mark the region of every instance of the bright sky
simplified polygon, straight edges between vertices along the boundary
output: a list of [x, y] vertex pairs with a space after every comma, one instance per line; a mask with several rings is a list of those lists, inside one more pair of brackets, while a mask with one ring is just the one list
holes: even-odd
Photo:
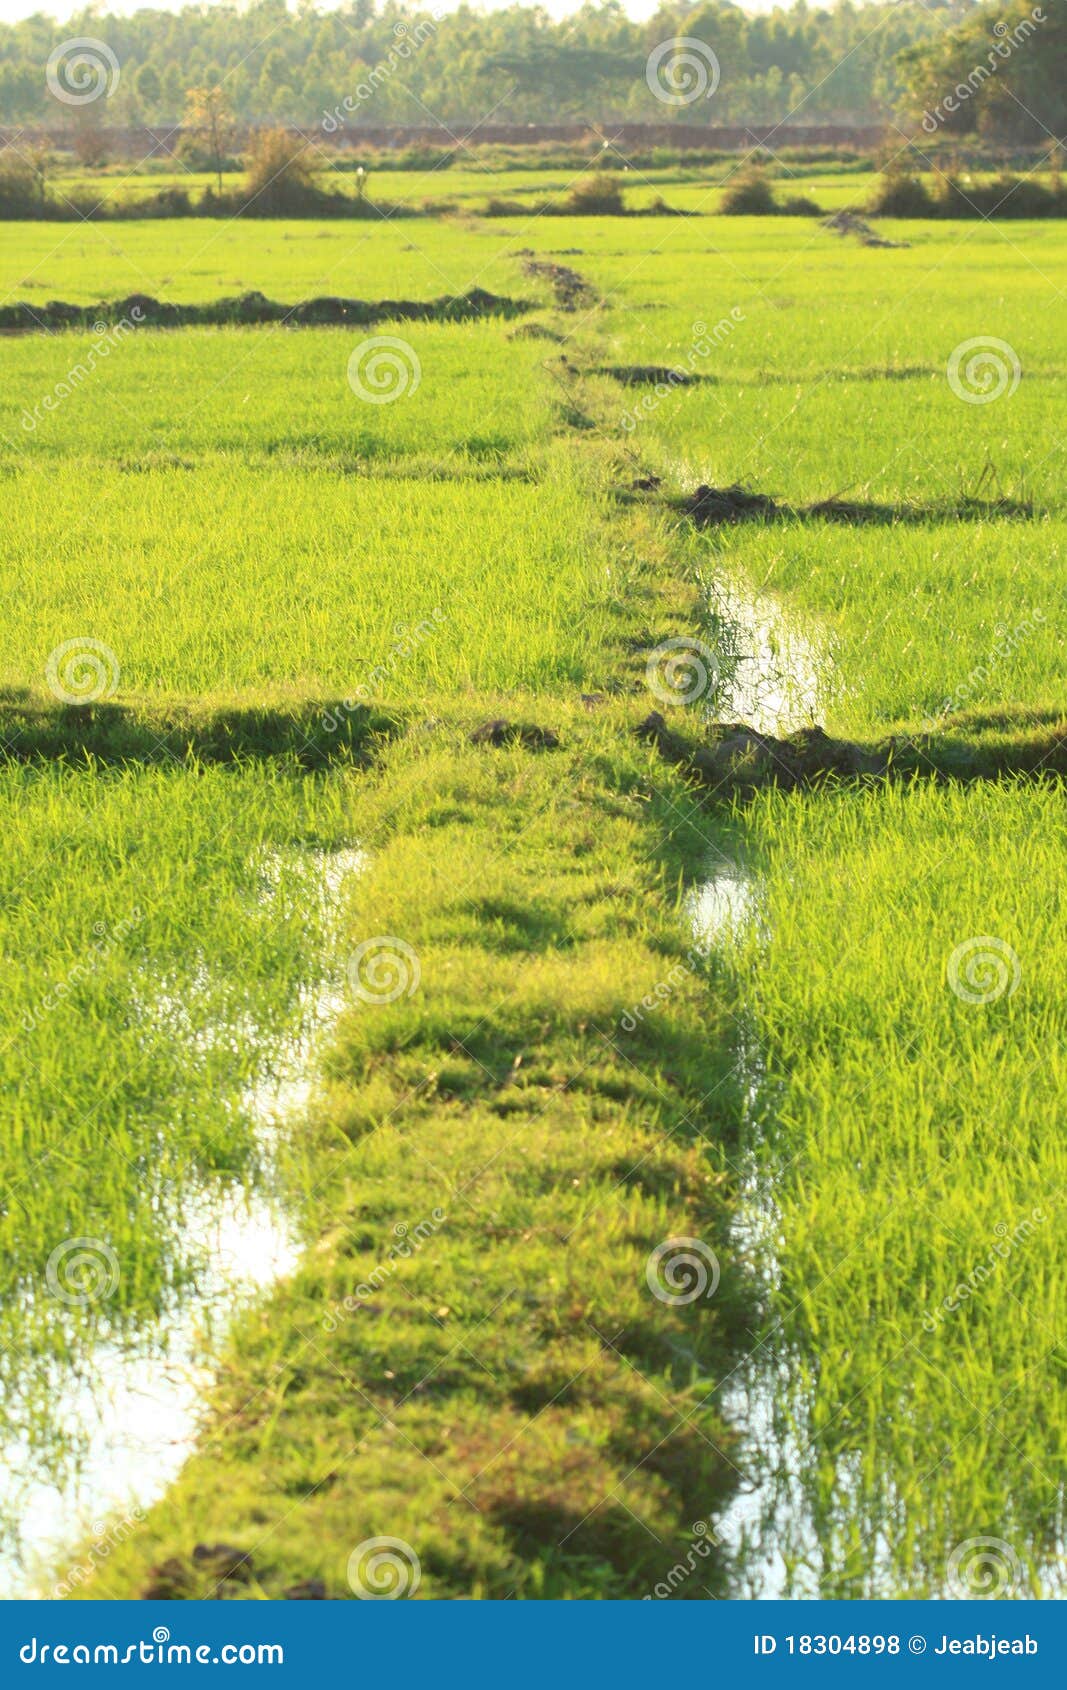
[[[0, 0], [0, 21], [11, 22], [41, 12], [63, 22], [81, 7], [73, 0], [14, 0]], [[624, 0], [626, 12], [636, 19], [644, 19], [654, 14], [658, 6], [658, 0]], [[556, 17], [567, 16], [577, 9], [579, 0], [542, 0], [546, 10]], [[114, 4], [101, 0], [101, 9], [121, 14], [139, 10], [138, 0], [115, 0]], [[743, 9], [754, 12], [771, 10], [778, 0], [741, 0]], [[141, 4], [150, 4], [156, 9], [178, 9], [182, 0], [141, 0]], [[494, 10], [512, 3], [512, 0], [476, 0], [485, 10]], [[440, 0], [442, 10], [452, 9], [449, 0]], [[328, 4], [330, 0], [320, 0], [320, 4]]]

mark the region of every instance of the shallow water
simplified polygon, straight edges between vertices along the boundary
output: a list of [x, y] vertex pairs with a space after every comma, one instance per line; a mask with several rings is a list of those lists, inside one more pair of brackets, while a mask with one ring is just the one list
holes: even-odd
[[[0, 1559], [0, 1597], [64, 1595], [82, 1582], [135, 1527], [142, 1514], [176, 1476], [195, 1442], [203, 1396], [212, 1374], [211, 1360], [241, 1304], [292, 1271], [301, 1255], [297, 1220], [271, 1192], [276, 1148], [283, 1127], [306, 1111], [313, 1085], [317, 1045], [348, 999], [330, 980], [304, 992], [299, 1034], [281, 1049], [263, 1050], [264, 1076], [246, 1089], [237, 1106], [252, 1130], [259, 1173], [254, 1186], [205, 1186], [183, 1196], [182, 1239], [189, 1257], [203, 1263], [194, 1292], [180, 1300], [133, 1346], [101, 1341], [75, 1370], [47, 1379], [52, 1431], [71, 1453], [59, 1471], [44, 1463], [29, 1436], [0, 1443], [0, 1518], [5, 1534]], [[363, 852], [293, 853], [293, 860], [314, 866], [312, 894], [328, 915], [348, 879], [364, 866]], [[151, 997], [150, 1021], [174, 1030], [194, 1061], [218, 1033], [210, 1027], [197, 1027], [188, 997], [180, 1002], [158, 988]], [[259, 866], [268, 899], [289, 861], [277, 854]], [[73, 1545], [89, 1545], [81, 1565], [66, 1565]]]
[[[744, 1476], [727, 1509], [716, 1521], [716, 1532], [732, 1570], [732, 1595], [751, 1598], [818, 1596], [819, 1536], [804, 1479], [805, 1443], [793, 1419], [796, 1396], [790, 1363], [775, 1340], [773, 1320], [766, 1334], [754, 1334], [750, 1351], [737, 1365], [723, 1392], [723, 1411], [742, 1439], [735, 1459]], [[718, 581], [709, 593], [709, 631], [722, 660], [712, 712], [721, 719], [740, 721], [762, 733], [788, 733], [817, 722], [830, 688], [830, 660], [817, 639], [794, 624], [778, 602], [734, 582]], [[732, 1230], [734, 1246], [771, 1305], [780, 1277], [778, 1254], [780, 1224], [761, 1113], [766, 1104], [763, 1056], [751, 1027], [739, 1021], [736, 1056], [747, 1117], [738, 1167], [739, 1203]], [[725, 949], [758, 919], [757, 888], [742, 863], [725, 856], [712, 865], [709, 877], [691, 894], [684, 912], [697, 942], [704, 950]]]
[[299, 1256], [296, 1236], [285, 1215], [260, 1199], [234, 1195], [218, 1203], [204, 1202], [190, 1242], [201, 1248], [209, 1265], [193, 1299], [160, 1325], [149, 1348], [139, 1355], [106, 1343], [92, 1351], [84, 1378], [57, 1377], [52, 1395], [54, 1428], [78, 1452], [62, 1477], [37, 1474], [35, 1452], [27, 1440], [13, 1441], [0, 1449], [0, 1513], [16, 1523], [16, 1544], [0, 1561], [0, 1595], [65, 1595], [67, 1587], [48, 1570], [62, 1563], [72, 1543], [92, 1539], [98, 1556], [112, 1533], [120, 1537], [177, 1474], [193, 1446], [201, 1397], [210, 1377], [205, 1344], [223, 1333], [241, 1298], [290, 1272]]
[[719, 681], [712, 704], [713, 713], [721, 719], [742, 722], [762, 733], [783, 734], [817, 723], [829, 691], [830, 659], [814, 635], [800, 629], [773, 598], [748, 592], [741, 584], [718, 580], [709, 593], [709, 627], [714, 648], [721, 656]]
[[701, 948], [723, 944], [733, 933], [743, 928], [754, 913], [755, 891], [751, 878], [737, 863], [723, 858], [709, 878], [690, 895], [684, 913]]
[[[788, 1370], [775, 1355], [772, 1332], [767, 1340], [753, 1339], [751, 1350], [737, 1365], [723, 1392], [722, 1407], [727, 1421], [740, 1433], [741, 1443], [732, 1457], [744, 1476], [725, 1511], [715, 1520], [716, 1535], [731, 1568], [734, 1597], [764, 1598], [817, 1594], [817, 1588], [797, 1588], [801, 1566], [817, 1562], [818, 1540], [801, 1480], [801, 1450], [796, 1433], [783, 1422], [790, 1389]], [[777, 1254], [780, 1230], [771, 1181], [761, 1172], [758, 1115], [763, 1077], [762, 1053], [744, 1027], [739, 1029], [737, 1059], [746, 1106], [746, 1130], [739, 1168], [739, 1201], [731, 1236], [738, 1255], [769, 1296], [780, 1279]], [[715, 864], [713, 874], [691, 894], [684, 912], [699, 946], [706, 950], [726, 948], [757, 916], [756, 886], [740, 862], [724, 858]]]

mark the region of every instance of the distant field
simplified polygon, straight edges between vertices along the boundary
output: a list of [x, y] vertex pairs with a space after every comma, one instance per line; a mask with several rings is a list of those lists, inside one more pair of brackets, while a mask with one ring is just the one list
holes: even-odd
[[[589, 166], [495, 170], [490, 165], [473, 162], [469, 167], [445, 167], [404, 170], [370, 167], [365, 193], [370, 200], [421, 207], [426, 202], [449, 202], [464, 210], [481, 210], [491, 198], [523, 202], [550, 201], [565, 196], [577, 181], [589, 176]], [[736, 177], [744, 162], [739, 159], [708, 166], [624, 167], [605, 174], [620, 186], [633, 209], [642, 209], [660, 197], [676, 209], [706, 213], [717, 212], [724, 184]], [[51, 179], [55, 191], [81, 201], [133, 203], [165, 188], [182, 188], [196, 199], [206, 187], [217, 188], [215, 175], [175, 168], [143, 173], [113, 165], [104, 174], [81, 170], [60, 173]], [[875, 178], [873, 173], [851, 173], [794, 165], [775, 168], [775, 183], [782, 196], [805, 193], [830, 210], [845, 204], [861, 204]], [[324, 169], [319, 179], [333, 191], [356, 195], [355, 172]], [[224, 187], [230, 188], [241, 180], [239, 173], [224, 176]]]
[[502, 293], [500, 228], [492, 223], [461, 230], [435, 221], [382, 223], [276, 222], [247, 223], [196, 219], [135, 221], [128, 224], [6, 224], [0, 262], [0, 291], [5, 299], [61, 299], [88, 303], [143, 292], [168, 300], [197, 302], [254, 290], [287, 302], [314, 295], [337, 294], [368, 299], [387, 297], [421, 299], [465, 292], [472, 284]]
[[[814, 341], [822, 314], [852, 293], [877, 356], [889, 330], [922, 332], [927, 314], [909, 321], [894, 314], [897, 288], [928, 272], [931, 241], [944, 256], [943, 231], [921, 221], [882, 224], [883, 233], [914, 248], [887, 265], [854, 245], [824, 233], [813, 219], [719, 219], [720, 177], [737, 173], [735, 165], [723, 170], [614, 174], [634, 211], [661, 195], [675, 209], [702, 214], [677, 220], [538, 216], [541, 201], [565, 198], [581, 172], [374, 172], [374, 194], [385, 204], [448, 198], [458, 206], [458, 216], [345, 222], [170, 219], [97, 224], [7, 224], [0, 260], [0, 298], [40, 301], [56, 298], [88, 303], [140, 291], [171, 300], [196, 302], [254, 289], [286, 302], [316, 294], [425, 299], [478, 286], [505, 294], [513, 277], [506, 256], [517, 248], [578, 249], [595, 260], [600, 281], [635, 306], [648, 302], [647, 282], [671, 274], [644, 262], [654, 254], [674, 255], [680, 264], [703, 263], [710, 253], [722, 259], [714, 297], [699, 299], [702, 312], [741, 303], [763, 286], [778, 310], [796, 301], [806, 312], [801, 341]], [[1032, 289], [1057, 230], [1049, 224], [992, 226], [962, 225], [967, 260], [941, 278], [945, 310], [951, 310], [961, 285], [979, 297], [1004, 263]], [[775, 177], [778, 198], [801, 193], [830, 211], [863, 204], [876, 179], [871, 174], [800, 174]], [[122, 198], [165, 185], [206, 186], [209, 179], [162, 176], [71, 180], [60, 185]], [[468, 215], [493, 197], [515, 203], [514, 215], [489, 220]], [[642, 340], [671, 333], [669, 321], [649, 322], [630, 320]], [[877, 277], [879, 312], [867, 314], [870, 277]], [[926, 306], [938, 312], [937, 293], [927, 293]]]
[[[473, 155], [467, 164], [399, 170], [371, 164], [366, 179], [365, 194], [370, 200], [419, 208], [428, 203], [452, 205], [462, 211], [482, 211], [492, 198], [522, 203], [549, 202], [565, 197], [576, 182], [590, 175], [590, 165], [499, 169]], [[631, 209], [643, 210], [659, 198], [674, 209], [708, 216], [719, 210], [725, 185], [735, 180], [748, 161], [741, 156], [708, 165], [620, 165], [602, 174], [620, 186]], [[59, 172], [49, 180], [55, 192], [83, 203], [111, 202], [132, 204], [164, 189], [181, 188], [196, 200], [206, 188], [217, 189], [217, 178], [209, 172], [193, 172], [179, 166], [165, 167], [161, 160], [160, 167], [145, 171], [113, 164], [103, 171], [76, 169]], [[862, 169], [771, 160], [768, 169], [778, 198], [806, 196], [828, 212], [847, 207], [861, 208], [870, 197], [878, 178], [873, 159]], [[326, 164], [319, 179], [334, 192], [357, 194], [354, 170], [333, 170]], [[963, 185], [993, 180], [992, 172], [962, 172]], [[241, 173], [227, 173], [222, 180], [226, 190], [241, 182]], [[935, 171], [918, 172], [929, 188], [937, 184]], [[307, 153], [314, 163], [319, 157], [313, 146]], [[1037, 171], [1035, 178], [1048, 181], [1048, 172]]]
[[[692, 564], [711, 584], [724, 569], [755, 593], [769, 591], [810, 622], [829, 662], [822, 706], [834, 728], [868, 734], [894, 722], [924, 720], [962, 687], [970, 705], [1047, 704], [1059, 698], [1065, 663], [1063, 571], [1067, 531], [1060, 416], [1067, 401], [1067, 341], [1048, 299], [1065, 276], [1067, 238], [1047, 225], [1021, 225], [1009, 234], [995, 227], [886, 224], [884, 231], [915, 243], [907, 250], [869, 250], [819, 230], [741, 221], [700, 254], [673, 232], [656, 255], [654, 287], [639, 257], [588, 245], [583, 263], [613, 302], [599, 353], [605, 363], [649, 362], [675, 367], [697, 378], [694, 385], [666, 390], [614, 383], [606, 404], [639, 461], [681, 490], [736, 483], [801, 508], [836, 497], [870, 508], [870, 522], [857, 527], [809, 517], [707, 532], [685, 541]], [[989, 347], [996, 365], [978, 366], [973, 393], [983, 375], [995, 386], [1002, 370], [1004, 394], [990, 403], [969, 403], [951, 388], [947, 372], [954, 351], [969, 340]], [[1008, 652], [997, 652], [1016, 628], [1023, 630]]]

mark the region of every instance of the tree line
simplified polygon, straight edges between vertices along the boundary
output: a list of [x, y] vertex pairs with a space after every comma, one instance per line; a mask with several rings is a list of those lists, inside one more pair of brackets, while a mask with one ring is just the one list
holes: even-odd
[[[1045, 0], [1045, 20], [1005, 55], [997, 24], [1015, 25], [1036, 10], [1021, 3], [982, 6], [977, 0], [841, 0], [821, 8], [803, 1], [755, 16], [724, 0], [664, 4], [648, 22], [633, 22], [615, 0], [585, 5], [566, 20], [554, 21], [540, 7], [521, 4], [487, 14], [465, 6], [442, 16], [395, 0], [348, 0], [337, 10], [323, 11], [307, 0], [290, 12], [284, 0], [255, 0], [243, 7], [220, 2], [117, 16], [93, 5], [61, 25], [41, 14], [0, 29], [0, 125], [167, 124], [183, 120], [188, 89], [224, 88], [227, 107], [240, 123], [320, 125], [327, 135], [364, 126], [431, 124], [521, 123], [633, 121], [715, 125], [791, 121], [868, 124], [904, 115], [913, 126], [932, 111], [946, 133], [983, 133], [1028, 140], [1065, 129], [1067, 50], [1065, 0]], [[104, 43], [118, 68], [94, 103], [64, 98], [61, 44], [79, 36]], [[711, 51], [718, 71], [687, 83], [685, 65], [661, 62], [658, 88], [649, 74], [650, 54], [683, 36]], [[992, 52], [995, 68], [972, 88], [968, 80]], [[956, 109], [943, 113], [946, 92]], [[967, 85], [963, 100], [950, 90]]]

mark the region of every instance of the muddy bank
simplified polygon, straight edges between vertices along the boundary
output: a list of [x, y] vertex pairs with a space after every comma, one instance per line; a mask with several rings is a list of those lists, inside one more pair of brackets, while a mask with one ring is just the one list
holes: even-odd
[[542, 323], [535, 322], [523, 325], [509, 332], [507, 338], [511, 340], [539, 340], [561, 345], [565, 337]]
[[290, 305], [271, 300], [257, 290], [199, 305], [164, 302], [140, 293], [117, 301], [85, 306], [53, 301], [40, 306], [22, 302], [0, 307], [0, 332], [23, 333], [75, 328], [102, 333], [102, 326], [165, 327], [282, 324], [289, 326], [357, 326], [388, 320], [454, 322], [489, 317], [511, 318], [536, 309], [535, 302], [508, 298], [475, 288], [459, 296], [443, 296], [427, 301], [385, 299], [372, 301], [331, 296], [317, 297]]
[[907, 249], [911, 243], [895, 241], [882, 236], [861, 216], [848, 210], [842, 210], [823, 218], [822, 227], [828, 231], [842, 236], [855, 235], [863, 246], [887, 249]]
[[524, 249], [515, 255], [523, 260], [523, 273], [533, 279], [546, 281], [551, 286], [556, 304], [564, 311], [573, 311], [596, 304], [600, 297], [596, 289], [578, 272], [569, 266], [536, 258], [531, 249]]
[[770, 786], [786, 790], [815, 786], [831, 780], [901, 780], [917, 778], [969, 781], [1018, 776], [1048, 780], [1067, 776], [1067, 716], [1034, 723], [1006, 714], [995, 730], [969, 738], [967, 728], [978, 729], [979, 723], [960, 719], [956, 735], [894, 735], [870, 744], [833, 738], [817, 725], [781, 737], [758, 731], [742, 723], [712, 723], [702, 741], [691, 740], [669, 728], [661, 714], [652, 712], [636, 726], [636, 735], [653, 744], [665, 760], [684, 769], [721, 797], [744, 796]]
[[520, 744], [525, 750], [535, 751], [557, 749], [560, 744], [559, 736], [552, 730], [535, 724], [515, 722], [502, 718], [494, 718], [482, 724], [469, 735], [470, 744], [499, 748]]
[[625, 386], [660, 385], [673, 386], [693, 386], [708, 378], [670, 366], [650, 365], [606, 365], [593, 368], [592, 374], [610, 378]]
[[691, 494], [671, 504], [699, 528], [734, 524], [747, 521], [822, 521], [853, 525], [917, 525], [940, 522], [980, 521], [992, 518], [1030, 518], [1035, 514], [1032, 502], [1008, 497], [991, 500], [971, 497], [923, 502], [880, 503], [875, 501], [853, 501], [837, 496], [798, 506], [778, 502], [773, 496], [735, 484], [721, 488], [702, 484]]

